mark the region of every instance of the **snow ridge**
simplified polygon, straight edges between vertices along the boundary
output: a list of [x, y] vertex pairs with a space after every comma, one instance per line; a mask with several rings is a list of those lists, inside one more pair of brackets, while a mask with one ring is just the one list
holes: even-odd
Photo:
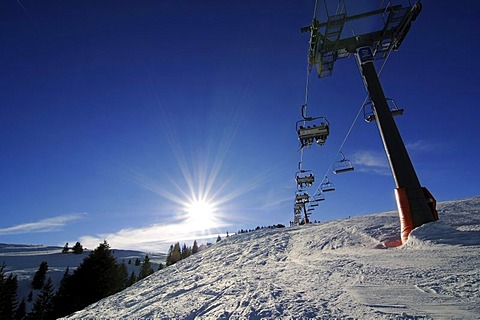
[[478, 319], [480, 315], [480, 266], [479, 262], [480, 246], [480, 197], [439, 203], [439, 221], [425, 225], [413, 231], [407, 243], [402, 247], [386, 249], [385, 243], [398, 239], [399, 222], [395, 211], [299, 227], [258, 231], [229, 237], [210, 248], [152, 275], [117, 294], [106, 298], [68, 317], [70, 319], [305, 319]]

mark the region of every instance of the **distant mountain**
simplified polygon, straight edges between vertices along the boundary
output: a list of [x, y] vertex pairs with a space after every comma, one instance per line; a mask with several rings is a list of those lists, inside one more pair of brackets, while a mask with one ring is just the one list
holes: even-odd
[[399, 238], [399, 222], [396, 212], [382, 213], [305, 226], [280, 229], [265, 229], [226, 238], [208, 249], [150, 276], [119, 293], [104, 299], [72, 315], [67, 319], [333, 319], [480, 319], [480, 196], [467, 199], [438, 204], [440, 220], [415, 229], [404, 246], [386, 249], [385, 243]]

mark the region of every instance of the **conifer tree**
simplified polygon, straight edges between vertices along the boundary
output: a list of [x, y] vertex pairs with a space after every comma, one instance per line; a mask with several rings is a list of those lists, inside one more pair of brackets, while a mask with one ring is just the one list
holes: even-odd
[[135, 275], [134, 271], [132, 271], [128, 280], [128, 286], [130, 286], [134, 284], [137, 280], [136, 276]]
[[128, 270], [126, 265], [123, 262], [119, 265], [118, 272], [119, 290], [123, 290], [128, 287], [129, 279]]
[[199, 248], [198, 247], [197, 241], [195, 239], [192, 247], [192, 254], [193, 254], [197, 253]]
[[62, 250], [62, 254], [63, 252], [64, 254], [68, 253], [69, 249], [68, 245], [68, 241], [64, 246]]
[[219, 234], [216, 240], [217, 244], [220, 240], [221, 242], [221, 238]]
[[139, 272], [138, 280], [143, 279], [150, 275], [154, 273], [154, 271], [151, 265], [148, 255], [145, 255], [145, 257], [141, 268]]
[[27, 300], [28, 302], [32, 302], [33, 298], [33, 292], [31, 289], [28, 295]]
[[26, 304], [25, 299], [22, 299], [21, 303], [18, 306], [15, 312], [14, 317], [15, 320], [22, 320], [26, 319]]
[[49, 277], [42, 288], [40, 293], [37, 297], [34, 303], [33, 307], [31, 311], [28, 315], [29, 318], [34, 319], [54, 319], [54, 295], [53, 288], [52, 279]]
[[[67, 267], [60, 282], [60, 283], [54, 298], [54, 312], [55, 316], [65, 315], [68, 314], [68, 310], [69, 310], [68, 306], [64, 303], [69, 300], [70, 296], [69, 292], [68, 291], [68, 282], [71, 275], [70, 275], [69, 271], [69, 267]], [[31, 297], [29, 297], [29, 298], [31, 302]]]
[[83, 247], [80, 242], [76, 242], [76, 243], [73, 247], [72, 249], [74, 254], [79, 254], [83, 253]]
[[167, 255], [166, 265], [169, 266], [174, 264], [180, 260], [181, 258], [181, 254], [180, 245], [178, 242], [173, 245], [171, 245]]
[[190, 256], [191, 254], [191, 248], [187, 247], [186, 244], [184, 244], [181, 251], [181, 259], [184, 259]]
[[18, 302], [17, 297], [18, 282], [17, 277], [11, 274], [6, 278], [3, 269], [4, 271], [4, 264], [0, 268], [0, 319], [12, 319], [14, 315], [14, 312], [17, 307]]
[[65, 289], [56, 301], [56, 317], [61, 317], [83, 308], [92, 303], [117, 292], [121, 290], [121, 283], [118, 270], [121, 267], [117, 264], [116, 259], [113, 255], [107, 242], [101, 244], [86, 257], [72, 275], [67, 278]]
[[31, 283], [31, 287], [35, 290], [39, 290], [43, 287], [48, 269], [48, 264], [46, 261], [42, 261], [38, 269], [35, 274]]
[[165, 267], [166, 266], [162, 263], [160, 263], [158, 269], [159, 271], [164, 269]]

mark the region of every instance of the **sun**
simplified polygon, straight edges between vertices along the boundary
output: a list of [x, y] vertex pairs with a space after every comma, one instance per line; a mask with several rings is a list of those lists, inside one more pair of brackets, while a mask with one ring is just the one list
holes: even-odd
[[199, 229], [208, 229], [216, 226], [217, 224], [215, 217], [215, 212], [216, 210], [214, 205], [208, 201], [204, 200], [192, 200], [186, 207], [187, 218], [187, 222], [193, 226]]

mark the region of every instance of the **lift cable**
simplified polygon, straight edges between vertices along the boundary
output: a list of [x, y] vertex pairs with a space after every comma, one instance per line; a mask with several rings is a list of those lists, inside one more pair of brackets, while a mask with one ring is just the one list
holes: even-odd
[[[306, 77], [305, 94], [304, 101], [304, 105], [300, 108], [302, 108], [302, 117], [306, 114], [308, 102], [308, 92], [309, 86], [310, 80], [309, 82], [310, 70], [311, 72], [309, 63], [307, 63]], [[303, 162], [304, 148], [300, 148], [300, 158], [299, 169], [301, 169], [301, 165]], [[312, 19], [313, 22], [316, 18], [317, 12], [317, 8], [318, 0], [315, 1], [314, 9], [314, 13]], [[307, 62], [308, 60], [308, 55], [307, 57]], [[305, 126], [305, 121], [304, 124]]]
[[[368, 92], [367, 95], [364, 100], [359, 109], [350, 127], [338, 149], [337, 154], [336, 152], [335, 156], [325, 172], [323, 176], [322, 180], [319, 181], [319, 185], [316, 189], [315, 193], [319, 192], [321, 189], [322, 183], [328, 179], [327, 175], [333, 167], [334, 164], [337, 160], [337, 156], [341, 151], [346, 142], [350, 135], [353, 129], [353, 128], [357, 121], [359, 116], [362, 112], [365, 103], [368, 101], [369, 97]], [[379, 77], [383, 70], [389, 58], [392, 51], [392, 49], [390, 49], [387, 54], [385, 59], [378, 73]]]

